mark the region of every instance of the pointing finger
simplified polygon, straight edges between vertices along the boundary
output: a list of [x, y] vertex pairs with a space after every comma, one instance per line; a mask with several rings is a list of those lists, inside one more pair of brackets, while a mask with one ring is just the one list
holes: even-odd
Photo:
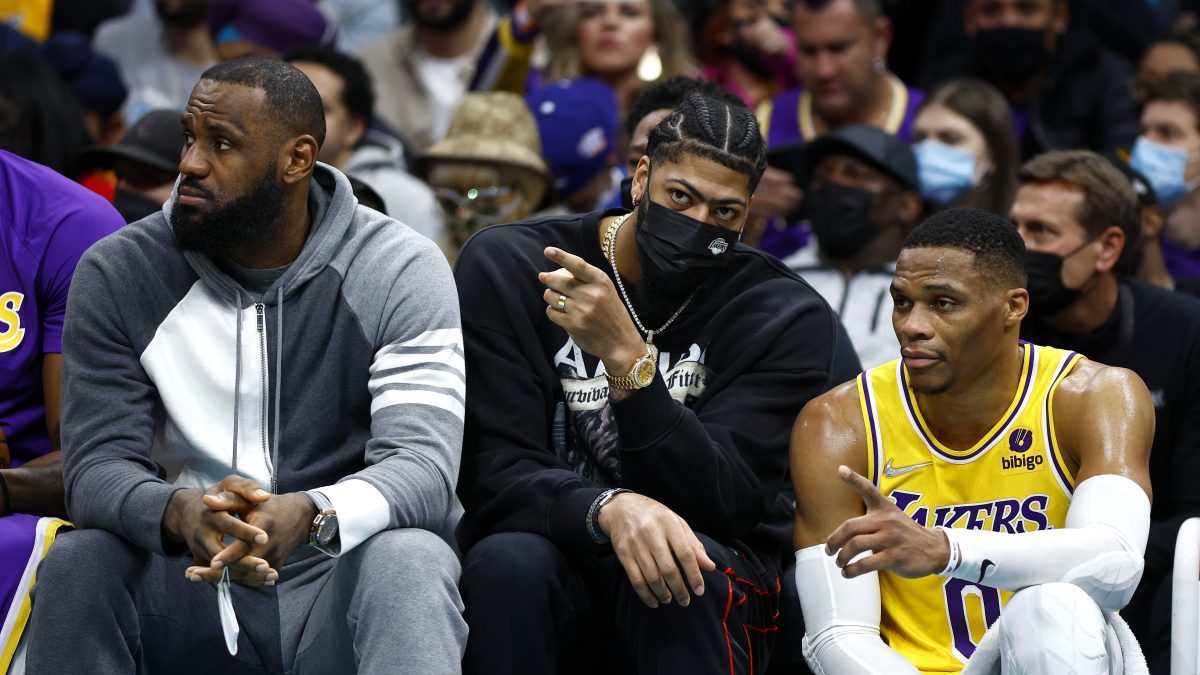
[[839, 475], [842, 480], [859, 494], [868, 510], [881, 509], [893, 504], [879, 491], [873, 483], [848, 467], [843, 465], [838, 468]]
[[568, 271], [578, 280], [582, 282], [591, 282], [597, 279], [598, 270], [580, 257], [554, 247], [546, 247], [545, 256]]

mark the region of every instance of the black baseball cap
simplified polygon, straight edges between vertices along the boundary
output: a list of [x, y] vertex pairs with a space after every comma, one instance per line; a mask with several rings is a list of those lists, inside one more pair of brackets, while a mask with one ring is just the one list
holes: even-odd
[[83, 151], [81, 158], [87, 165], [111, 167], [119, 158], [129, 159], [164, 171], [177, 172], [183, 146], [183, 138], [181, 130], [181, 112], [172, 110], [156, 110], [146, 114], [127, 130], [118, 143], [112, 146], [91, 146]]
[[866, 162], [897, 181], [902, 189], [916, 191], [920, 189], [916, 159], [909, 145], [896, 137], [876, 127], [867, 125], [852, 125], [821, 135], [806, 145], [800, 170], [801, 187], [807, 186], [811, 179], [812, 172], [822, 158], [831, 154], [850, 154]]

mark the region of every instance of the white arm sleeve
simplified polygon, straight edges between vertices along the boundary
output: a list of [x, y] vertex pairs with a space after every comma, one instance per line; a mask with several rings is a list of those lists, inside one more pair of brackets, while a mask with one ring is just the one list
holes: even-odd
[[1066, 582], [1074, 584], [1089, 594], [1104, 611], [1117, 611], [1127, 604], [1138, 584], [1144, 565], [1144, 556], [1150, 521], [1150, 501], [1144, 490], [1132, 480], [1119, 475], [1105, 474], [1089, 478], [1076, 487], [1066, 518], [1066, 528], [1016, 534], [942, 527], [958, 556], [952, 555], [953, 564], [940, 574], [1011, 591], [1049, 582]]
[[816, 675], [918, 675], [917, 669], [882, 641], [879, 631], [881, 611], [880, 591], [877, 573], [872, 572], [853, 579], [844, 579], [834, 557], [824, 553], [824, 545], [814, 545], [796, 552], [795, 579], [804, 618], [805, 632], [803, 647], [805, 659]]

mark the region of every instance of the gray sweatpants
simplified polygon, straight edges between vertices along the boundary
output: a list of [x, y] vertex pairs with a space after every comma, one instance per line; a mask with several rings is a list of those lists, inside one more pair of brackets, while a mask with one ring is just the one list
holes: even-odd
[[381, 532], [336, 560], [303, 546], [287, 561], [277, 587], [260, 589], [235, 585], [231, 596], [241, 629], [237, 656], [228, 655], [221, 632], [215, 585], [186, 581], [183, 571], [194, 562], [190, 556], [170, 558], [145, 551], [104, 530], [78, 530], [60, 536], [39, 568], [29, 632], [28, 673], [160, 674], [281, 673], [300, 675], [459, 673], [467, 632], [458, 591], [459, 561], [446, 542], [425, 530], [399, 529]]

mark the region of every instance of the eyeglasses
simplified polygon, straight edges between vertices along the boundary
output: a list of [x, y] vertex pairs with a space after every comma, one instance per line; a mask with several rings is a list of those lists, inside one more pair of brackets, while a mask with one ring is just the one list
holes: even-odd
[[512, 188], [505, 186], [488, 186], [468, 189], [465, 194], [450, 188], [435, 188], [435, 195], [439, 203], [447, 215], [454, 219], [465, 222], [472, 221], [478, 226], [490, 225], [505, 222], [521, 205], [521, 195]]

